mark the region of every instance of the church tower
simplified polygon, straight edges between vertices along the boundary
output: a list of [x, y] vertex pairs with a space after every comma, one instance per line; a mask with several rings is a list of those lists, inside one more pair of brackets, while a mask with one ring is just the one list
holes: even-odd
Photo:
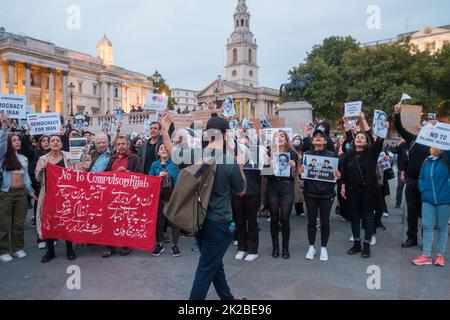
[[226, 75], [226, 79], [243, 85], [255, 87], [259, 87], [259, 68], [257, 64], [257, 48], [256, 41], [253, 34], [250, 30], [250, 16], [245, 0], [239, 0], [234, 16], [234, 31], [228, 40], [227, 49], [227, 64], [225, 67]]
[[113, 49], [111, 41], [107, 38], [105, 34], [100, 40], [97, 45], [97, 56], [101, 58], [103, 60], [103, 64], [108, 66], [113, 65]]

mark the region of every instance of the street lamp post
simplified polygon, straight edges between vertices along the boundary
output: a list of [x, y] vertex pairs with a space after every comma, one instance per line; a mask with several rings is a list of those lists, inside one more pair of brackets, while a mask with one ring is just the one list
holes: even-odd
[[69, 86], [68, 86], [70, 94], [71, 100], [71, 111], [70, 116], [72, 117], [74, 116], [73, 107], [73, 96], [75, 85], [72, 83], [71, 82]]
[[[152, 77], [153, 77], [153, 86], [155, 87], [156, 91], [159, 91], [160, 89], [159, 83], [160, 83], [162, 77], [157, 70], [156, 70]], [[158, 92], [153, 92], [156, 93]]]

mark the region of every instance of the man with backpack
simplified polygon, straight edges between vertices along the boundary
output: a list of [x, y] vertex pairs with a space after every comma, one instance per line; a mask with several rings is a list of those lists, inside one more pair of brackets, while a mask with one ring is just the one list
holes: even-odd
[[214, 117], [209, 120], [207, 124], [207, 132], [213, 137], [204, 151], [204, 155], [209, 154], [217, 160], [215, 168], [213, 185], [207, 209], [207, 213], [201, 229], [196, 236], [201, 255], [199, 261], [194, 282], [190, 295], [190, 300], [204, 300], [206, 297], [211, 284], [213, 283], [217, 293], [222, 300], [235, 300], [227, 283], [224, 270], [223, 258], [228, 248], [233, 241], [233, 235], [235, 226], [232, 220], [232, 210], [231, 206], [232, 196], [232, 192], [241, 197], [245, 195], [246, 189], [246, 182], [242, 167], [235, 163], [234, 156], [226, 154], [226, 147], [228, 123], [224, 118]]

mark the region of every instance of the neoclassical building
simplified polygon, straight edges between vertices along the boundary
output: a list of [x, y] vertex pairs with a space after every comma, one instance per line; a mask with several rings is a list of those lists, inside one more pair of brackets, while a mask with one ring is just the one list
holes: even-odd
[[433, 54], [439, 51], [446, 45], [450, 45], [450, 25], [446, 25], [444, 26], [432, 27], [428, 27], [417, 31], [401, 34], [394, 38], [387, 39], [369, 42], [362, 45], [365, 46], [372, 46], [376, 45], [394, 43], [400, 40], [410, 37], [410, 44], [412, 53], [428, 51]]
[[273, 115], [276, 111], [279, 94], [278, 90], [259, 86], [259, 67], [257, 61], [257, 45], [253, 34], [250, 29], [250, 14], [245, 0], [239, 0], [236, 10], [233, 17], [234, 25], [234, 31], [228, 40], [227, 49], [227, 64], [225, 67], [225, 80], [220, 76], [197, 95], [198, 104], [205, 104], [210, 105], [216, 103], [219, 107], [228, 96], [233, 96], [237, 112], [240, 118], [252, 118], [259, 117], [260, 114], [266, 114]]
[[32, 106], [36, 112], [55, 111], [67, 116], [71, 114], [73, 104], [73, 112], [87, 112], [91, 115], [99, 115], [111, 113], [115, 106], [122, 106], [125, 111], [129, 111], [132, 105], [137, 106], [143, 106], [148, 93], [153, 90], [152, 84], [147, 80], [145, 75], [113, 65], [113, 49], [111, 41], [105, 36], [101, 38], [97, 45], [97, 56], [93, 56], [72, 50], [59, 47], [52, 43], [8, 32], [1, 28], [0, 33], [0, 93], [6, 93], [26, 95], [28, 105]]

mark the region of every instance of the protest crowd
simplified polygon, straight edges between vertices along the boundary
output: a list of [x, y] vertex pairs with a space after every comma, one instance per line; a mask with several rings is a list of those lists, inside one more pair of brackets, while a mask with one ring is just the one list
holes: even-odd
[[[200, 128], [194, 123], [188, 128], [176, 128], [168, 111], [149, 125], [148, 137], [122, 135], [118, 125], [114, 136], [107, 129], [100, 133], [66, 127], [51, 135], [31, 135], [29, 126], [16, 128], [6, 114], [1, 114], [0, 149], [1, 190], [0, 195], [0, 260], [5, 263], [26, 257], [24, 235], [28, 208], [34, 210], [31, 222], [36, 228], [36, 241], [39, 249], [45, 250], [41, 262], [48, 263], [57, 256], [55, 245], [65, 240], [67, 259], [74, 260], [82, 252], [83, 245], [92, 246], [99, 243], [78, 243], [64, 236], [48, 238], [43, 230], [50, 220], [43, 219], [49, 187], [59, 182], [45, 172], [55, 167], [93, 174], [108, 173], [145, 175], [160, 178], [158, 201], [155, 207], [154, 243], [148, 244], [153, 250], [151, 255], [158, 257], [168, 250], [175, 258], [183, 255], [177, 245], [184, 236], [196, 236], [192, 250], [201, 252], [190, 299], [204, 300], [212, 282], [221, 300], [234, 299], [225, 277], [223, 258], [232, 242], [237, 244], [235, 259], [252, 262], [258, 259], [259, 226], [257, 218], [263, 216], [270, 224], [273, 258], [289, 259], [292, 253], [289, 248], [291, 213], [307, 217], [307, 235], [309, 245], [302, 254], [309, 260], [317, 258], [324, 262], [339, 254], [359, 255], [366, 260], [376, 248], [376, 239], [385, 228], [382, 220], [389, 215], [385, 198], [391, 194], [389, 180], [398, 179], [396, 206], [401, 207], [404, 192], [407, 209], [407, 239], [401, 245], [405, 248], [418, 246], [420, 234], [423, 241], [422, 254], [411, 262], [416, 265], [434, 265], [444, 267], [450, 214], [450, 151], [419, 143], [418, 135], [405, 129], [401, 120], [402, 102], [393, 108], [394, 122], [389, 124], [388, 117], [377, 115], [377, 123], [371, 126], [363, 111], [356, 117], [343, 116], [344, 134], [337, 136], [332, 135], [330, 122], [324, 121], [316, 123], [299, 123], [297, 128], [271, 128], [268, 119], [261, 119], [261, 126], [255, 126], [252, 121], [214, 113]], [[196, 201], [200, 194], [193, 192], [187, 176], [194, 169], [193, 178], [203, 178], [211, 182], [207, 197], [195, 206], [206, 215], [199, 221], [198, 211], [187, 217], [179, 217], [187, 211], [176, 197], [186, 194]], [[342, 243], [342, 252], [328, 252], [327, 247], [331, 235], [330, 216], [334, 205], [343, 222], [349, 221], [352, 246]], [[102, 257], [106, 259], [115, 254], [126, 256], [138, 248], [118, 244], [105, 246]], [[377, 132], [387, 131], [393, 126], [403, 140], [398, 146], [385, 143], [386, 136]], [[84, 138], [79, 158], [71, 156], [71, 144], [78, 138]], [[422, 127], [435, 125], [438, 119], [424, 119]], [[193, 230], [176, 222], [191, 219]], [[396, 178], [393, 168], [396, 162], [399, 170]], [[177, 207], [185, 209], [179, 212], [168, 212]], [[270, 128], [271, 134], [264, 134]]]

